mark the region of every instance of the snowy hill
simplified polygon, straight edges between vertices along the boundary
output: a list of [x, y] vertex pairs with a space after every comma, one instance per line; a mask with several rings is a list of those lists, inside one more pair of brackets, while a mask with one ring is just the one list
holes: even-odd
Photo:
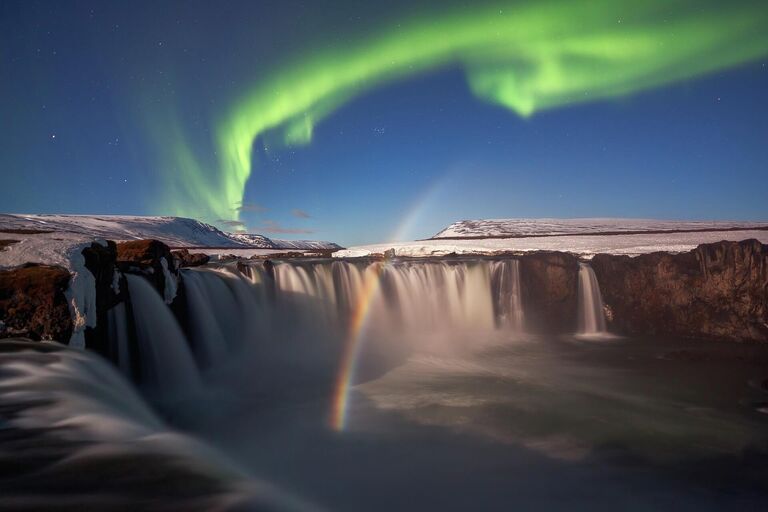
[[600, 235], [683, 232], [727, 231], [768, 227], [768, 222], [692, 221], [675, 221], [640, 219], [608, 218], [586, 218], [564, 219], [549, 218], [533, 219], [520, 218], [512, 219], [463, 220], [452, 224], [432, 237], [432, 239], [497, 238], [512, 238], [571, 235]]
[[93, 238], [100, 238], [118, 241], [141, 239], [155, 239], [163, 242], [172, 247], [258, 248], [271, 249], [295, 249], [340, 248], [332, 242], [273, 240], [262, 235], [252, 234], [240, 234], [225, 232], [209, 224], [189, 218], [175, 217], [94, 215], [42, 215], [0, 214], [0, 231], [16, 231], [21, 230], [71, 233]]
[[509, 219], [467, 220], [456, 222], [429, 239], [419, 241], [386, 243], [354, 247], [334, 253], [334, 257], [362, 257], [387, 253], [403, 257], [427, 257], [457, 254], [491, 255], [510, 252], [519, 253], [534, 251], [560, 251], [573, 253], [588, 258], [598, 253], [636, 255], [658, 251], [679, 252], [689, 251], [700, 244], [726, 240], [737, 241], [752, 238], [768, 244], [768, 222], [680, 221], [667, 221], [640, 219], [619, 219], [601, 218], [561, 219], [544, 218], [540, 219]]

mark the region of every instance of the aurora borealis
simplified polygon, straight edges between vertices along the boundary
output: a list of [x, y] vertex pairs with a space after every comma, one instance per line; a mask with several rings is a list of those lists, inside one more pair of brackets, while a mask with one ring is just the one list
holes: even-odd
[[692, 14], [681, 7], [690, 7], [690, 2], [675, 2], [680, 9], [662, 22], [657, 14], [668, 1], [641, 1], [629, 8], [624, 3], [611, 0], [589, 3], [588, 7], [574, 1], [538, 2], [506, 8], [505, 4], [467, 8], [422, 19], [405, 20], [397, 29], [384, 30], [383, 35], [352, 44], [352, 49], [322, 52], [268, 78], [239, 100], [219, 127], [217, 140], [221, 153], [221, 188], [210, 206], [216, 212], [242, 198], [246, 182], [252, 171], [251, 150], [254, 141], [268, 130], [281, 130], [284, 145], [304, 144], [310, 142], [314, 125], [350, 98], [384, 82], [455, 62], [465, 70], [471, 89], [479, 98], [502, 105], [524, 117], [542, 109], [618, 96], [747, 61], [768, 52], [765, 11], [733, 7]]
[[[247, 219], [255, 232], [259, 226], [236, 205], [264, 201], [259, 192], [260, 169], [267, 175], [274, 159], [289, 158], [296, 149], [310, 156], [333, 145], [312, 139], [316, 129], [345, 109], [366, 109], [364, 102], [371, 94], [437, 77], [438, 82], [462, 77], [465, 96], [484, 113], [489, 105], [503, 106], [507, 122], [533, 126], [542, 111], [578, 111], [582, 121], [607, 101], [620, 104], [648, 91], [661, 91], [678, 83], [689, 83], [742, 66], [759, 67], [768, 52], [768, 10], [759, 2], [707, 2], [650, 0], [629, 3], [606, 0], [589, 1], [501, 2], [398, 4], [352, 22], [345, 15], [350, 5], [340, 2], [336, 11], [329, 2], [306, 10], [326, 13], [320, 30], [310, 31], [305, 38], [281, 34], [274, 46], [254, 58], [231, 41], [263, 40], [249, 31], [247, 19], [258, 19], [261, 29], [270, 24], [270, 12], [284, 24], [303, 4], [297, 3], [278, 8], [273, 2], [261, 5], [237, 4], [230, 7], [229, 15], [243, 18], [239, 25], [196, 19], [194, 30], [177, 32], [175, 38], [192, 47], [197, 33], [202, 41], [226, 41], [204, 60], [194, 64], [196, 79], [187, 80], [177, 57], [157, 62], [177, 64], [174, 71], [131, 87], [117, 86], [123, 93], [110, 101], [135, 141], [133, 150], [152, 182], [150, 204], [142, 206], [139, 213], [159, 213], [201, 217], [210, 221]], [[118, 66], [107, 79], [119, 82], [156, 64], [123, 40], [117, 54], [134, 56], [131, 66]], [[21, 107], [30, 97], [3, 105], [6, 118], [24, 115]], [[104, 6], [83, 4], [76, 11], [94, 18]], [[0, 164], [18, 173], [22, 158], [0, 160]], [[500, 175], [511, 164], [494, 155], [493, 166]], [[158, 15], [157, 33], [167, 32], [170, 20]], [[150, 9], [136, 10], [134, 22], [154, 16]], [[195, 4], [188, 10], [216, 13], [214, 6]], [[41, 94], [55, 97], [55, 86], [40, 86]], [[376, 173], [361, 157], [359, 173]], [[442, 141], [447, 146], [457, 145], [455, 132]], [[14, 12], [7, 18], [18, 24], [24, 17]], [[761, 160], [750, 159], [750, 176]], [[506, 216], [528, 215], [527, 211], [509, 211]], [[289, 204], [284, 209], [306, 208], [304, 204]], [[26, 95], [12, 87], [9, 97]], [[171, 45], [158, 36], [156, 47]], [[237, 68], [230, 78], [219, 71]], [[313, 173], [327, 172], [319, 162]], [[434, 94], [443, 100], [448, 93], [436, 90]], [[4, 9], [24, 10], [21, 3]], [[12, 53], [4, 52], [5, 68]], [[59, 76], [52, 69], [42, 77]], [[53, 5], [37, 4], [40, 12]], [[467, 124], [468, 133], [481, 129]], [[618, 212], [595, 211], [591, 216]], [[581, 161], [579, 168], [595, 164]], [[455, 96], [457, 87], [446, 87]], [[228, 31], [239, 35], [226, 39]], [[328, 199], [338, 205], [339, 196]], [[197, 112], [192, 123], [189, 112]]]

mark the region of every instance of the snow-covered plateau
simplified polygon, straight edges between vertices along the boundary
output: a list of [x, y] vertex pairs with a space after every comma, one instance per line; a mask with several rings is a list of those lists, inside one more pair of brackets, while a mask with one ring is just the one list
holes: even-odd
[[505, 219], [463, 220], [455, 222], [432, 237], [434, 239], [481, 238], [505, 238], [568, 235], [594, 235], [677, 232], [686, 231], [693, 232], [737, 230], [759, 228], [768, 228], [768, 222], [720, 221], [681, 221], [621, 218], [570, 218], [566, 219], [548, 218], [515, 218]]
[[475, 254], [484, 254], [488, 255], [511, 252], [556, 251], [570, 252], [587, 258], [599, 253], [634, 255], [659, 251], [678, 252], [688, 251], [703, 243], [710, 243], [724, 240], [735, 241], [753, 238], [768, 244], [768, 222], [745, 222], [669, 221], [634, 219], [498, 219], [492, 220], [460, 221], [443, 230], [431, 239], [409, 242], [397, 242], [358, 246], [335, 252], [334, 257], [360, 257], [382, 255], [386, 253], [402, 257], [420, 257]]

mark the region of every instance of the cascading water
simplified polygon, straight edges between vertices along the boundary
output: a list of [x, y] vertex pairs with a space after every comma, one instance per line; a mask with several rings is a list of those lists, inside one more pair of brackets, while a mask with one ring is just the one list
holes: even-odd
[[107, 311], [107, 320], [109, 333], [110, 347], [110, 352], [114, 361], [123, 375], [129, 378], [132, 376], [132, 367], [129, 338], [128, 333], [128, 322], [125, 303], [120, 303]]
[[[269, 484], [256, 480], [218, 450], [191, 436], [174, 430], [162, 421], [136, 391], [134, 387], [104, 360], [87, 350], [75, 350], [58, 345], [17, 340], [3, 340], [0, 355], [0, 422], [3, 434], [0, 438], [0, 453], [11, 471], [0, 471], [0, 510], [82, 510], [275, 510], [296, 511], [317, 510], [305, 506], [292, 496], [281, 493]], [[163, 300], [148, 283], [149, 291], [139, 284], [144, 278], [128, 275], [133, 302], [142, 302], [152, 293], [157, 299], [150, 299], [146, 305], [166, 307]], [[154, 343], [161, 345], [168, 341], [159, 331]]]
[[607, 335], [604, 309], [598, 281], [592, 268], [587, 263], [579, 263], [578, 284], [579, 293], [578, 295], [579, 335], [587, 337], [598, 337]]
[[189, 336], [197, 360], [201, 368], [211, 368], [237, 350], [244, 341], [255, 337], [265, 329], [269, 321], [269, 306], [262, 291], [262, 287], [253, 286], [239, 271], [224, 269], [187, 269], [182, 272], [189, 314]]
[[[363, 313], [368, 334], [379, 341], [373, 350], [401, 353], [408, 344], [417, 343], [424, 349], [475, 348], [486, 337], [467, 334], [473, 332], [521, 333], [524, 325], [519, 262], [513, 259], [469, 261], [410, 261], [388, 262], [313, 261], [265, 263], [213, 268], [184, 269], [181, 274], [186, 304], [183, 330], [171, 311], [154, 288], [142, 276], [126, 275], [131, 299], [131, 305], [119, 304], [108, 312], [110, 352], [122, 373], [129, 377], [137, 377], [142, 386], [159, 393], [189, 392], [198, 387], [202, 376], [214, 371], [223, 376], [242, 349], [249, 350], [248, 356], [273, 360], [281, 358], [290, 366], [298, 358], [311, 359], [317, 367], [321, 359], [328, 359], [328, 368], [335, 365], [341, 345], [351, 334], [351, 320]], [[135, 336], [136, 347], [130, 346]]]
[[[277, 263], [271, 272], [259, 265], [248, 266], [245, 271], [253, 283], [269, 283], [273, 272], [276, 303], [297, 295], [314, 299], [318, 314], [327, 325], [343, 326], [348, 323], [349, 315], [365, 300], [372, 323], [386, 326], [388, 330], [396, 329], [413, 333], [436, 332], [476, 329], [521, 331], [524, 323], [520, 281], [519, 264], [518, 260], [501, 260], [488, 262], [440, 261], [425, 262], [367, 263], [341, 261], [329, 262]], [[377, 271], [380, 284], [379, 291], [366, 297], [364, 273], [373, 269]]]
[[519, 260], [513, 259], [494, 262], [492, 267], [493, 281], [495, 288], [494, 295], [497, 299], [496, 308], [498, 321], [500, 325], [518, 331], [522, 331], [524, 327], [524, 317], [520, 279]]
[[140, 372], [141, 384], [160, 394], [186, 393], [193, 392], [199, 387], [200, 377], [187, 341], [173, 314], [158, 293], [143, 277], [127, 274], [126, 277], [130, 294], [140, 362]]

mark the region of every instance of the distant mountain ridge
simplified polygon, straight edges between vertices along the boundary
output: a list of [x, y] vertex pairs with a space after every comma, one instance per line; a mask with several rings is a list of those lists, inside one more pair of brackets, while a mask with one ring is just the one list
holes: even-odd
[[599, 235], [648, 233], [715, 231], [758, 229], [768, 229], [768, 222], [718, 221], [680, 221], [621, 218], [576, 218], [568, 219], [546, 218], [514, 218], [508, 219], [463, 220], [455, 222], [435, 235], [430, 239], [495, 238], [516, 238], [573, 235]]
[[0, 231], [60, 231], [119, 241], [146, 239], [156, 239], [172, 247], [185, 247], [282, 249], [340, 249], [340, 245], [324, 241], [271, 239], [263, 235], [257, 234], [232, 233], [221, 230], [212, 225], [190, 218], [163, 216], [82, 215], [34, 214], [0, 214]]

